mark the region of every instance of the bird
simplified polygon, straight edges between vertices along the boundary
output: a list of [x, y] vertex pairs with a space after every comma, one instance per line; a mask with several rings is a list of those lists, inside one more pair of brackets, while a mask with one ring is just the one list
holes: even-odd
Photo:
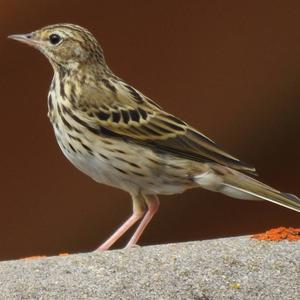
[[38, 49], [48, 60], [52, 66], [54, 74], [48, 95], [48, 116], [52, 124], [57, 142], [65, 156], [74, 166], [97, 182], [115, 187], [129, 193], [132, 199], [132, 214], [97, 250], [107, 250], [135, 224], [140, 222], [125, 247], [131, 247], [136, 245], [145, 229], [159, 208], [159, 195], [169, 195], [181, 193], [191, 188], [201, 187], [208, 190], [221, 193], [234, 198], [252, 200], [266, 200], [296, 211], [300, 213], [300, 200], [297, 196], [279, 191], [257, 180], [255, 168], [222, 150], [214, 141], [181, 119], [163, 109], [160, 105], [114, 74], [106, 63], [102, 48], [90, 31], [78, 25], [63, 23], [46, 26], [30, 33], [10, 35], [9, 37]]

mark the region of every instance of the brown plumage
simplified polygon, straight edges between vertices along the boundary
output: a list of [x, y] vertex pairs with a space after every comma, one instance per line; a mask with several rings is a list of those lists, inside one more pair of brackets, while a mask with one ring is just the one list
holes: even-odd
[[300, 212], [300, 202], [297, 197], [280, 192], [248, 176], [256, 174], [254, 169], [222, 150], [210, 139], [183, 121], [165, 111], [153, 101], [112, 73], [105, 61], [102, 49], [90, 32], [80, 26], [69, 24], [59, 24], [45, 27], [26, 35], [13, 35], [11, 38], [24, 42], [38, 49], [48, 58], [54, 69], [54, 77], [50, 88], [48, 100], [49, 117], [53, 125], [58, 144], [66, 156], [75, 166], [98, 182], [114, 186], [130, 193], [133, 200], [133, 214], [99, 249], [106, 250], [135, 223], [143, 217], [137, 230], [127, 245], [134, 245], [157, 210], [159, 203], [157, 195], [179, 193], [189, 188], [200, 186], [213, 191], [217, 191], [240, 199], [265, 199]]

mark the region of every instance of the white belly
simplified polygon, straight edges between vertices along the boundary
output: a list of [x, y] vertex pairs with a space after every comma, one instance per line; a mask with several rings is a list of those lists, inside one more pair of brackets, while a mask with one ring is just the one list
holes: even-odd
[[[72, 164], [84, 173], [98, 182], [124, 190], [130, 193], [137, 193], [142, 192], [146, 194], [173, 194], [180, 193], [186, 190], [189, 186], [183, 175], [183, 181], [177, 178], [173, 178], [173, 174], [176, 170], [170, 170], [167, 165], [161, 164], [161, 166], [153, 166], [150, 162], [146, 163], [146, 160], [143, 155], [147, 155], [140, 147], [128, 149], [127, 152], [133, 152], [135, 153], [130, 153], [136, 165], [142, 166], [137, 170], [134, 166], [130, 166], [125, 162], [116, 158], [117, 155], [120, 159], [121, 154], [105, 152], [105, 156], [110, 158], [106, 159], [96, 154], [92, 155], [83, 149], [79, 152], [75, 153], [70, 147], [68, 143], [69, 139], [64, 133], [59, 131], [54, 127], [55, 134], [59, 145], [64, 154]], [[93, 148], [101, 149], [102, 151], [105, 146], [98, 142]], [[153, 155], [152, 150], [148, 155]]]

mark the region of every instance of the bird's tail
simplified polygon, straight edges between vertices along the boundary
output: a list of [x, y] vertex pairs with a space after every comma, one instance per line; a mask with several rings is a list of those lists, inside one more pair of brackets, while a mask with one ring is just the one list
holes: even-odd
[[[266, 200], [299, 212], [300, 212], [300, 200], [297, 196], [290, 194], [281, 192], [257, 180], [237, 171], [229, 170], [224, 170], [216, 172], [212, 169], [205, 173], [200, 175], [195, 178], [197, 183], [201, 186], [208, 189], [220, 192], [229, 196], [240, 199], [253, 200]], [[212, 185], [212, 181], [214, 184]]]

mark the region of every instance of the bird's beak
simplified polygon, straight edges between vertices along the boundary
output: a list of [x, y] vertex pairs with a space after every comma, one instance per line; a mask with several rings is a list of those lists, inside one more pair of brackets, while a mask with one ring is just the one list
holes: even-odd
[[40, 44], [40, 42], [34, 39], [32, 33], [28, 33], [30, 34], [19, 34], [9, 35], [8, 38], [19, 41], [23, 43], [27, 44], [31, 46], [36, 47]]

